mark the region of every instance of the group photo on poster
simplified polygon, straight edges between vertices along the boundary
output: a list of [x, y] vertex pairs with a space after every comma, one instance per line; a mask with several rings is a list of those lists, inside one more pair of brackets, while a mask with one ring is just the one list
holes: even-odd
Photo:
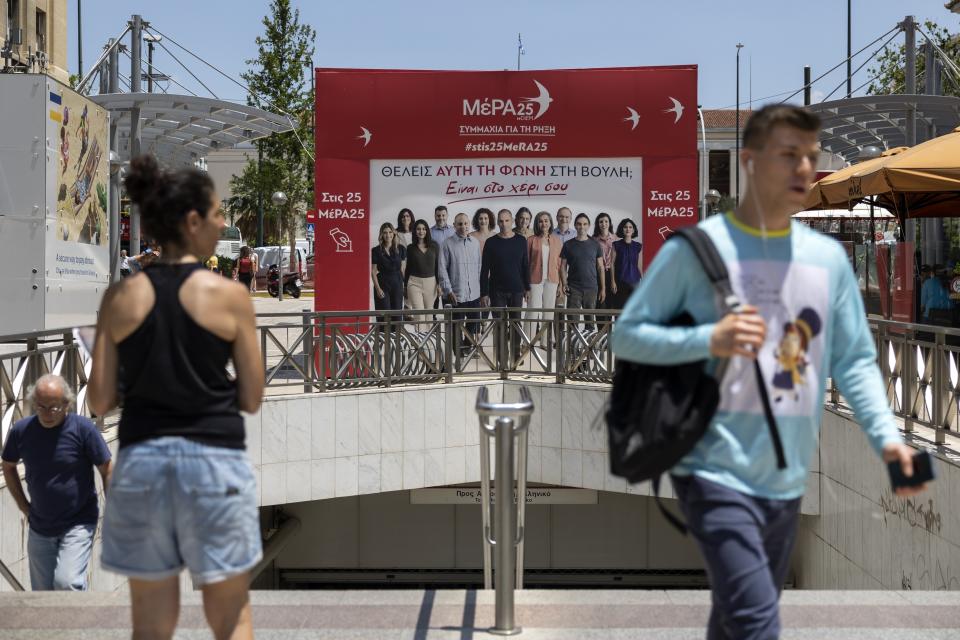
[[[522, 160], [518, 159], [371, 161], [371, 263], [372, 307], [376, 309], [426, 309], [443, 306], [464, 308], [527, 307], [526, 320], [550, 319], [553, 308], [620, 309], [641, 279], [643, 262], [641, 232], [642, 159], [638, 158]], [[583, 317], [589, 329], [593, 318]]]

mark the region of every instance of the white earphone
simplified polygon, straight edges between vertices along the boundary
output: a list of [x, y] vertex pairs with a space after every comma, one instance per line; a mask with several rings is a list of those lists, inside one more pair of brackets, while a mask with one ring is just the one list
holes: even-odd
[[747, 160], [747, 170], [748, 174], [752, 175], [753, 173], [753, 162], [752, 158]]

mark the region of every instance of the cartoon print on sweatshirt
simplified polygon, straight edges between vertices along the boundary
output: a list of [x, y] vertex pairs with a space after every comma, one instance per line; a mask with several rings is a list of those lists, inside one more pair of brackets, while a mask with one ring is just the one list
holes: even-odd
[[805, 375], [808, 364], [807, 355], [811, 341], [821, 332], [822, 324], [819, 314], [812, 308], [808, 307], [801, 310], [796, 320], [784, 324], [782, 337], [775, 353], [778, 368], [773, 380], [775, 402], [779, 403], [792, 392], [794, 401], [798, 403], [800, 387], [807, 385]]

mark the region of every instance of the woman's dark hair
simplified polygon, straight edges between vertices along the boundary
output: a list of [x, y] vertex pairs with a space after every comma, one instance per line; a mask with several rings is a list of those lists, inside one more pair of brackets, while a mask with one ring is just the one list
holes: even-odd
[[156, 240], [161, 246], [170, 244], [179, 245], [183, 242], [180, 225], [190, 211], [196, 211], [202, 216], [206, 216], [210, 210], [215, 189], [213, 182], [207, 173], [191, 168], [168, 171], [161, 169], [152, 155], [141, 155], [131, 160], [129, 172], [124, 182], [125, 190], [132, 202], [138, 206], [145, 234]]
[[436, 245], [430, 232], [430, 226], [424, 219], [419, 219], [413, 224], [412, 233], [412, 246], [419, 247], [420, 243], [416, 233], [417, 227], [422, 225], [426, 231], [424, 239], [425, 246], [429, 248]]
[[472, 225], [475, 230], [480, 231], [479, 223], [479, 219], [482, 214], [487, 214], [489, 223], [488, 229], [494, 228], [495, 224], [494, 216], [492, 210], [484, 207], [477, 209], [472, 219]]
[[245, 245], [246, 246], [241, 247], [240, 252], [238, 258], [241, 259], [247, 257], [251, 254], [252, 250], [251, 251], [250, 247]]
[[532, 224], [532, 231], [535, 236], [541, 236], [540, 228], [540, 219], [545, 216], [549, 222], [549, 227], [546, 236], [548, 237], [554, 232], [553, 220], [551, 214], [546, 211], [542, 211], [537, 213]]
[[623, 218], [620, 222], [617, 227], [616, 231], [616, 235], [620, 238], [624, 238], [624, 231], [625, 225], [629, 223], [633, 226], [634, 231], [633, 238], [636, 239], [638, 235], [638, 228], [636, 224], [632, 219], [628, 218]]
[[594, 226], [593, 237], [600, 237], [600, 228], [599, 224], [601, 220], [605, 218], [608, 223], [608, 231], [612, 232], [613, 228], [612, 221], [611, 217], [606, 212], [602, 212], [596, 215], [594, 222]]
[[[408, 208], [402, 208], [399, 212], [397, 222], [396, 231], [401, 232], [408, 232], [412, 231], [411, 226], [414, 220], [414, 218], [412, 210]], [[405, 214], [409, 215], [410, 224], [405, 224]]]

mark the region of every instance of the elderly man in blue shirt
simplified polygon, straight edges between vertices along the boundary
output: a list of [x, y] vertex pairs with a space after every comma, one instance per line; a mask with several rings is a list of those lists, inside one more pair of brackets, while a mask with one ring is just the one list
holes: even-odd
[[[28, 390], [27, 398], [36, 413], [15, 423], [10, 430], [2, 451], [2, 470], [9, 492], [28, 521], [28, 550], [32, 590], [87, 590], [86, 575], [99, 513], [93, 469], [99, 470], [105, 492], [109, 481], [112, 457], [98, 429], [90, 420], [71, 411], [75, 396], [63, 377], [48, 374], [39, 378], [36, 384]], [[30, 500], [25, 495], [17, 469], [19, 461], [23, 461]]]

